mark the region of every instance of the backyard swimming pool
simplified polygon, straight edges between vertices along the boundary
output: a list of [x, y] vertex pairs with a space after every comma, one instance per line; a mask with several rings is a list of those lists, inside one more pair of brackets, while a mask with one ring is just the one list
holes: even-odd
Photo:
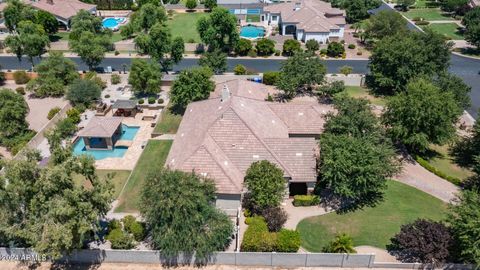
[[[74, 155], [80, 155], [84, 154], [93, 156], [95, 160], [99, 160], [107, 158], [116, 158], [123, 157], [128, 149], [128, 147], [118, 146], [114, 146], [112, 150], [87, 150], [83, 139], [78, 139], [74, 144], [73, 149]], [[125, 140], [132, 141], [134, 138], [140, 127], [134, 126], [128, 126], [122, 123], [122, 134], [118, 140]]]
[[104, 28], [108, 28], [114, 30], [118, 30], [119, 25], [124, 23], [126, 22], [126, 18], [122, 17], [111, 17], [103, 19], [102, 24]]
[[250, 39], [256, 38], [260, 38], [264, 36], [265, 34], [265, 29], [262, 27], [254, 26], [252, 25], [249, 25], [241, 27], [240, 34], [241, 37], [246, 38], [252, 38]]

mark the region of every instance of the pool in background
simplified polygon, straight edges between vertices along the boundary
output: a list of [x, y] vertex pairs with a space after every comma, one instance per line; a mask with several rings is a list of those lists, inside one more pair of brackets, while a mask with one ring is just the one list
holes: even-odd
[[260, 38], [264, 37], [265, 33], [265, 29], [262, 27], [251, 25], [248, 25], [241, 27], [240, 33], [240, 37], [254, 39], [256, 38]]
[[[95, 160], [99, 160], [107, 158], [118, 158], [123, 157], [128, 149], [128, 147], [124, 147], [122, 146], [118, 147], [114, 146], [112, 150], [88, 150], [85, 148], [85, 144], [83, 139], [79, 139], [74, 143], [73, 150], [74, 155], [82, 155], [84, 154], [93, 156]], [[128, 126], [122, 123], [122, 134], [118, 140], [127, 140], [132, 141], [134, 138], [140, 127], [134, 126]]]
[[119, 25], [124, 23], [126, 22], [126, 18], [124, 17], [111, 17], [103, 19], [102, 24], [104, 28], [108, 28], [112, 30], [118, 30]]

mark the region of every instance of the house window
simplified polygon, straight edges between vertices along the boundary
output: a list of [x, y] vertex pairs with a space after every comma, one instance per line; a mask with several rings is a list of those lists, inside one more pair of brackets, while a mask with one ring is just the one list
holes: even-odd
[[278, 16], [274, 15], [272, 17], [272, 21], [277, 21], [278, 20]]

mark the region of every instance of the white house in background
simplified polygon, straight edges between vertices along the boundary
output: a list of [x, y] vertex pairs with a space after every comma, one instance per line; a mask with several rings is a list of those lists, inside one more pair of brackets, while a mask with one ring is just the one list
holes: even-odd
[[332, 41], [338, 41], [343, 39], [345, 26], [345, 11], [332, 7], [330, 3], [317, 0], [300, 0], [268, 5], [263, 8], [263, 15], [262, 19], [270, 25], [279, 25], [279, 30], [281, 35], [292, 35], [298, 40], [305, 42], [310, 39], [314, 39], [323, 44]]

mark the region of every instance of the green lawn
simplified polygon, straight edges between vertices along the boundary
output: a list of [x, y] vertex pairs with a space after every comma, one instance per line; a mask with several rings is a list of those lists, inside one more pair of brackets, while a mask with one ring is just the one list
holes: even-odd
[[119, 198], [119, 203], [117, 207], [114, 211], [117, 212], [138, 212], [138, 207], [140, 199], [140, 193], [147, 175], [152, 172], [159, 170], [163, 167], [173, 141], [169, 140], [150, 140], [144, 150], [130, 178]]
[[424, 19], [428, 21], [445, 20], [454, 20], [448, 15], [443, 13], [440, 9], [436, 8], [428, 8], [424, 9], [411, 9], [407, 12], [405, 12], [401, 13], [407, 17], [407, 18], [412, 19], [416, 17], [424, 18]]
[[460, 28], [456, 23], [435, 23], [422, 27], [425, 29], [430, 29], [436, 32], [454, 40], [462, 40], [464, 39], [463, 35], [460, 31], [459, 32]]
[[384, 98], [380, 97], [376, 97], [369, 93], [369, 90], [363, 87], [357, 86], [346, 86], [346, 91], [347, 95], [348, 95], [355, 98], [364, 98], [369, 100], [372, 104], [376, 105], [383, 106], [386, 104], [386, 100]]
[[[98, 178], [101, 179], [106, 179], [107, 175], [109, 174], [113, 177], [112, 180], [111, 180], [114, 186], [114, 192], [115, 190], [114, 197], [116, 198], [119, 196], [122, 189], [124, 185], [130, 174], [130, 171], [126, 170], [96, 170]], [[77, 174], [73, 176], [74, 178], [75, 183], [79, 185], [86, 185], [84, 186], [88, 187], [92, 185], [88, 182], [84, 180], [83, 176]]]
[[394, 236], [400, 230], [400, 226], [413, 221], [418, 218], [427, 218], [435, 220], [440, 220], [446, 217], [447, 205], [441, 201], [419, 190], [401, 183], [392, 180], [388, 182], [388, 188], [385, 194], [385, 201], [373, 208], [368, 208], [341, 215], [334, 213], [308, 218], [303, 220], [298, 224], [297, 229], [301, 233], [302, 246], [309, 251], [314, 252], [320, 252], [325, 245], [334, 238], [335, 233], [346, 233], [352, 236], [355, 246], [368, 245], [383, 248], [390, 242], [390, 238]]
[[196, 25], [198, 20], [202, 17], [207, 15], [204, 13], [178, 13], [173, 15], [173, 18], [168, 20], [166, 24], [170, 27], [173, 38], [178, 37], [182, 37], [184, 41], [188, 43], [192, 40], [196, 43], [200, 41], [200, 37], [197, 31]]
[[464, 180], [469, 177], [472, 176], [472, 172], [470, 170], [460, 167], [456, 164], [453, 159], [449, 154], [449, 146], [447, 145], [442, 146], [436, 145], [431, 145], [430, 147], [431, 153], [430, 157], [423, 157], [427, 162], [438, 170], [449, 176], [455, 177], [461, 179], [459, 180]]
[[173, 114], [168, 108], [164, 108], [166, 109], [163, 109], [162, 114], [157, 123], [154, 130], [154, 133], [171, 134], [175, 134], [177, 131], [179, 126], [182, 119], [182, 116], [177, 114]]
[[248, 14], [246, 17], [246, 21], [249, 22], [260, 22], [260, 15], [254, 14]]
[[[53, 42], [58, 41], [68, 41], [69, 39], [69, 32], [59, 32], [55, 34], [50, 36], [50, 40]], [[115, 32], [114, 32], [112, 36], [112, 42], [116, 42], [122, 40], [122, 37], [119, 31]]]

